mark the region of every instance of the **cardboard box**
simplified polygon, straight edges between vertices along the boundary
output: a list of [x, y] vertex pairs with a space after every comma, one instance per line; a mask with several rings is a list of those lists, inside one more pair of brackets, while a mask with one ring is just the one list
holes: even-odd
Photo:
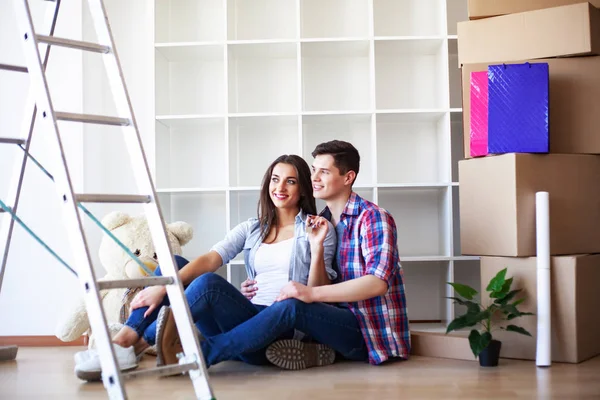
[[462, 360], [469, 361], [477, 361], [472, 352], [468, 339], [468, 331], [452, 332], [447, 335], [441, 332], [411, 331], [411, 354], [419, 356]]
[[578, 4], [527, 12], [474, 21], [459, 22], [457, 26], [458, 36], [458, 59], [459, 65], [478, 63], [495, 63], [512, 62], [520, 60], [583, 55], [600, 55], [600, 10], [587, 3]]
[[[600, 56], [560, 59], [548, 59], [529, 61], [533, 63], [540, 62], [549, 63], [549, 137], [550, 153], [581, 154], [600, 154], [600, 102], [598, 98], [600, 91]], [[489, 64], [469, 64], [463, 66], [462, 72], [463, 118], [465, 157], [470, 159], [470, 117], [471, 113], [470, 84], [470, 73], [474, 71], [486, 71]]]
[[[468, 5], [468, 10], [469, 20], [478, 19], [509, 14], [519, 13], [529, 11], [575, 4], [583, 2], [581, 0], [469, 0]], [[591, 4], [600, 9], [600, 0], [588, 0]]]
[[[597, 287], [600, 280], [600, 255], [572, 255], [574, 256], [551, 257], [551, 301], [552, 361], [561, 362], [578, 363], [600, 354], [600, 320], [597, 315], [600, 304], [600, 297], [597, 292]], [[507, 277], [514, 277], [512, 289], [522, 289], [515, 299], [525, 297], [526, 299], [519, 307], [519, 311], [537, 313], [537, 283], [536, 258], [498, 258], [482, 257], [481, 262], [481, 290], [483, 304], [489, 304], [485, 289], [489, 280], [503, 268], [507, 267]], [[530, 337], [512, 332], [499, 331], [494, 333], [494, 337], [502, 342], [500, 357], [535, 360], [536, 354], [537, 316], [522, 316], [509, 322], [527, 329], [534, 337]]]
[[590, 155], [542, 154], [509, 154], [459, 161], [459, 194], [461, 245], [462, 254], [469, 255], [523, 257], [536, 255], [535, 193], [539, 191], [549, 191], [550, 217], [550, 251], [552, 255], [600, 253], [600, 157]]

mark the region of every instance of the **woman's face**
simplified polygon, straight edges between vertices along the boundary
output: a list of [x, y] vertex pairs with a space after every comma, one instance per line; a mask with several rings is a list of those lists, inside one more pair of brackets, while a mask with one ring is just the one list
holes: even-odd
[[270, 180], [269, 189], [270, 197], [276, 208], [298, 208], [301, 194], [297, 172], [294, 166], [286, 163], [277, 163], [273, 169]]

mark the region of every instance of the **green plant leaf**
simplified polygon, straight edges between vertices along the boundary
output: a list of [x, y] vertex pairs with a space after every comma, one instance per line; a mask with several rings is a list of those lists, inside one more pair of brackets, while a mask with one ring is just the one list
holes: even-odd
[[494, 302], [497, 304], [503, 305], [506, 304], [515, 297], [515, 295], [521, 291], [521, 289], [516, 289], [518, 290], [514, 290], [507, 293], [503, 296], [502, 297], [498, 297]]
[[506, 327], [506, 331], [509, 331], [519, 333], [524, 335], [531, 336], [531, 335], [528, 331], [521, 327], [514, 325], [509, 325]]
[[511, 320], [518, 317], [522, 316], [535, 315], [534, 313], [526, 312], [522, 313], [522, 312], [517, 313], [519, 314], [510, 314], [507, 316], [507, 320]]
[[481, 352], [488, 346], [492, 339], [491, 335], [488, 331], [481, 334], [476, 330], [471, 330], [469, 337], [469, 343], [472, 351], [475, 357], [478, 357]]
[[513, 303], [511, 304], [514, 306], [516, 306], [524, 302], [525, 300], [525, 298], [522, 298], [517, 300]]
[[445, 297], [448, 299], [454, 300], [455, 302], [459, 304], [467, 307], [467, 313], [475, 313], [480, 312], [480, 308], [479, 304], [471, 301], [462, 300], [462, 299], [454, 297]]
[[478, 323], [488, 318], [490, 314], [488, 311], [469, 312], [466, 314], [456, 318], [448, 325], [446, 333], [448, 333], [454, 330], [457, 330], [475, 326]]
[[509, 292], [512, 284], [513, 278], [509, 278], [503, 284], [501, 289], [497, 291], [493, 291], [490, 295], [491, 298], [502, 298], [506, 296]]
[[448, 284], [452, 286], [458, 294], [468, 300], [472, 300], [477, 293], [479, 292], [467, 285], [461, 284], [460, 283], [448, 282]]
[[504, 270], [499, 271], [495, 277], [491, 279], [491, 280], [486, 289], [486, 291], [491, 292], [496, 292], [500, 291], [505, 283], [505, 278], [507, 270], [507, 268], [502, 269]]

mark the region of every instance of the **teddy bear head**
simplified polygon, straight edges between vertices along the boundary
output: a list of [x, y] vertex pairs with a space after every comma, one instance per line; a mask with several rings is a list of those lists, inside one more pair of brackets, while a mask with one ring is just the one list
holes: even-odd
[[[145, 215], [132, 217], [127, 214], [119, 212], [113, 212], [103, 217], [102, 224], [116, 237], [135, 255], [144, 263], [149, 271], [154, 271], [158, 264], [156, 252]], [[111, 238], [105, 234], [102, 239], [99, 251], [100, 260], [107, 274], [114, 279], [140, 278], [148, 275], [146, 271], [134, 260]], [[182, 255], [182, 246], [186, 244], [192, 239], [193, 231], [192, 226], [184, 222], [176, 222], [166, 225], [169, 244], [174, 255]]]

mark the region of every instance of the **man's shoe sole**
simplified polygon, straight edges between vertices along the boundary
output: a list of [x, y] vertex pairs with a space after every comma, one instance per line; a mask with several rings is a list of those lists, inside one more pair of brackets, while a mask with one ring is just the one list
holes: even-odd
[[332, 364], [335, 360], [335, 351], [328, 346], [316, 343], [307, 343], [291, 339], [276, 341], [267, 348], [266, 355], [267, 359], [273, 364], [281, 368], [289, 370], [299, 370], [319, 366], [324, 366]]

